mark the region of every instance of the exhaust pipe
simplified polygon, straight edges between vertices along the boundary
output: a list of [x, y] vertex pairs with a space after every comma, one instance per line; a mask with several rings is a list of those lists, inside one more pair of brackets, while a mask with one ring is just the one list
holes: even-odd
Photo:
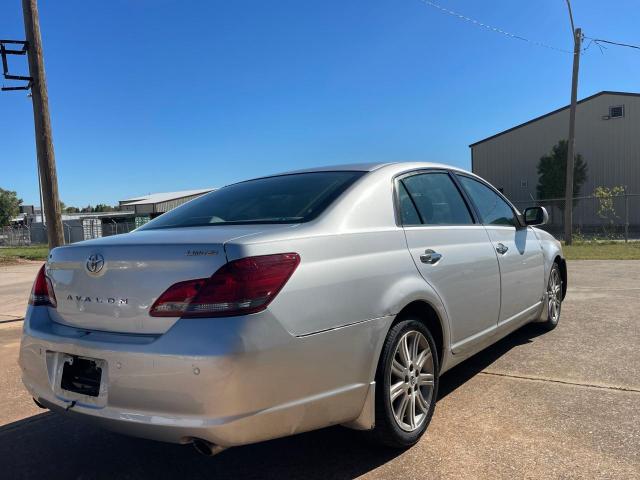
[[217, 455], [226, 448], [212, 443], [203, 439], [193, 438], [192, 444], [196, 451], [201, 454], [207, 456], [212, 456]]

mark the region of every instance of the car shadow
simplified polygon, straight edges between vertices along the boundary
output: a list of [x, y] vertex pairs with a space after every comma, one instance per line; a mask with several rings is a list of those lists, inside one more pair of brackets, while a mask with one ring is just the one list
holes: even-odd
[[[364, 441], [362, 433], [339, 427], [333, 427], [281, 439], [230, 449], [213, 458], [204, 457], [188, 446], [173, 445], [113, 434], [64, 416], [47, 412], [0, 427], [0, 454], [3, 478], [156, 478], [274, 479], [293, 478], [316, 479], [352, 479], [370, 471], [401, 455], [402, 451], [379, 448]], [[541, 331], [534, 326], [526, 326], [448, 372], [441, 378], [439, 399], [444, 398], [514, 347], [531, 342]]]
[[438, 396], [439, 400], [445, 397], [476, 375], [488, 367], [512, 349], [532, 342], [534, 338], [546, 333], [538, 324], [532, 323], [524, 326], [482, 351], [469, 358], [447, 372], [441, 377]]

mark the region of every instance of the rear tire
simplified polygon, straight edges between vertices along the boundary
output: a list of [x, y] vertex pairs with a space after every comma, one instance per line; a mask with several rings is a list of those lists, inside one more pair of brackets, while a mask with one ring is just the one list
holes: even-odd
[[544, 330], [549, 331], [555, 329], [559, 322], [561, 313], [563, 286], [562, 277], [558, 263], [554, 263], [550, 272], [547, 287], [546, 297], [547, 305], [547, 320], [539, 324]]
[[375, 442], [393, 448], [407, 448], [415, 444], [424, 433], [432, 418], [438, 391], [439, 377], [438, 355], [432, 335], [424, 324], [415, 320], [403, 320], [393, 326], [387, 336], [381, 354], [376, 375], [375, 427], [369, 434]]

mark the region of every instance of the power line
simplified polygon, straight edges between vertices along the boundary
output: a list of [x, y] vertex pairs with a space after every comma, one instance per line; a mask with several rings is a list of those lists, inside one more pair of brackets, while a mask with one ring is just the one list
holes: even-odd
[[598, 39], [584, 36], [584, 38], [588, 39], [593, 42], [600, 46], [601, 43], [609, 44], [631, 48], [640, 50], [640, 46], [636, 45], [628, 44], [617, 42], [602, 39]]
[[507, 37], [519, 40], [540, 47], [569, 54], [573, 54], [574, 52], [536, 41], [528, 39], [520, 35], [515, 34], [479, 21], [454, 11], [428, 0], [419, 0], [424, 4], [452, 16], [477, 26], [503, 35]]
[[[440, 5], [429, 0], [419, 0], [420, 2], [441, 12], [477, 26], [503, 35], [509, 38], [516, 39], [533, 45], [552, 50], [570, 54], [574, 54], [574, 52], [560, 48], [541, 42], [529, 39], [494, 26], [484, 23], [460, 13], [454, 11]], [[582, 52], [586, 51], [594, 42], [599, 47], [601, 52], [607, 48], [602, 44], [607, 44], [640, 50], [640, 46], [636, 45], [588, 37], [583, 35], [582, 39], [587, 39], [590, 41], [587, 47], [581, 49]], [[573, 21], [571, 9], [569, 5], [571, 27], [573, 31]]]

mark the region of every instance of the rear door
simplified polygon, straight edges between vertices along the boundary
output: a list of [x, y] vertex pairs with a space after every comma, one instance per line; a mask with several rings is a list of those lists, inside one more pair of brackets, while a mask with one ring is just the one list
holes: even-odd
[[450, 318], [451, 340], [454, 352], [463, 350], [495, 329], [498, 319], [500, 304], [500, 283], [498, 265], [495, 253], [485, 229], [478, 223], [450, 174], [446, 171], [432, 170], [407, 174], [396, 180], [398, 210], [412, 257], [423, 278], [434, 288], [443, 302]]
[[488, 185], [475, 178], [458, 173], [458, 179], [475, 206], [488, 233], [498, 258], [501, 275], [501, 306], [499, 323], [514, 321], [529, 315], [539, 306], [544, 287], [544, 261], [541, 246], [535, 234], [530, 227], [521, 226], [512, 207], [501, 195]]

